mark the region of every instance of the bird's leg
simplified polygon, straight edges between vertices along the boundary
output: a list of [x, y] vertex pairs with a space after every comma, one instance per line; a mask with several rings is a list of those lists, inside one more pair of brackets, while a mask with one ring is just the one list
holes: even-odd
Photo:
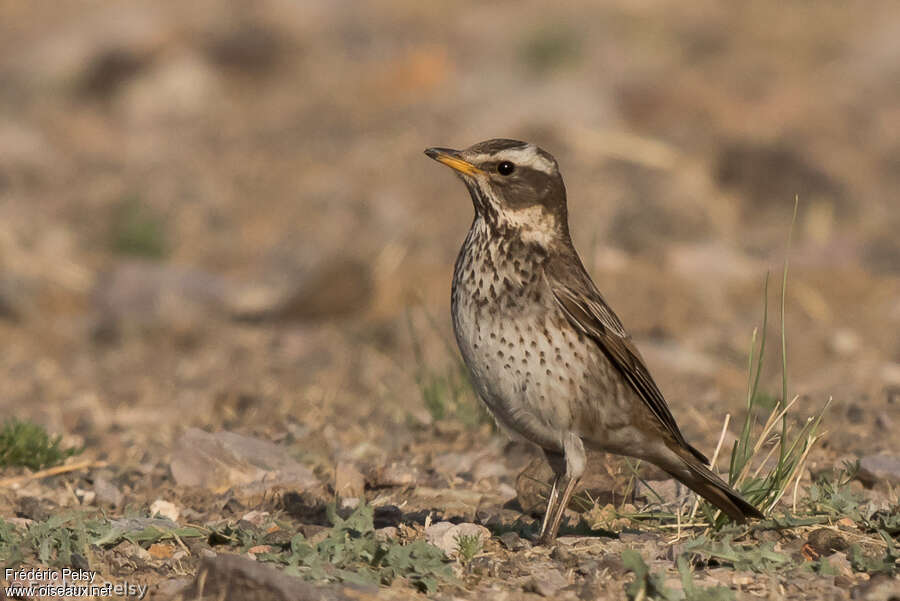
[[564, 453], [544, 449], [544, 453], [548, 463], [553, 471], [555, 475], [548, 500], [546, 510], [542, 524], [540, 534], [540, 540], [544, 540], [559, 501], [560, 486], [561, 482], [566, 472], [566, 461]]
[[556, 537], [564, 514], [574, 490], [584, 471], [586, 463], [586, 458], [582, 440], [577, 436], [571, 433], [565, 438], [564, 453], [544, 451], [547, 459], [557, 476], [554, 483], [541, 531], [540, 540], [541, 544], [547, 545], [552, 544]]
[[551, 544], [556, 538], [563, 517], [569, 501], [579, 478], [573, 478], [565, 475], [560, 478], [562, 487], [562, 491], [557, 499], [558, 503], [551, 517], [549, 509], [545, 519], [545, 523], [541, 535], [541, 543], [547, 545]]
[[540, 532], [540, 539], [543, 540], [551, 520], [551, 516], [559, 497], [559, 484], [563, 475], [557, 474], [554, 478], [549, 496], [548, 497], [547, 505]]

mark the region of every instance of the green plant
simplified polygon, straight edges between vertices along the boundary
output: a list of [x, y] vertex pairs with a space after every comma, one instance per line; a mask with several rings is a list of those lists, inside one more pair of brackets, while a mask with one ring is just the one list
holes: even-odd
[[127, 199], [114, 211], [111, 233], [111, 244], [114, 251], [121, 254], [152, 258], [161, 258], [166, 255], [167, 248], [166, 231], [164, 220], [147, 206], [136, 198], [132, 197]]
[[757, 572], [769, 572], [778, 567], [790, 565], [790, 557], [775, 550], [773, 542], [748, 544], [737, 543], [728, 536], [721, 540], [714, 540], [706, 535], [702, 535], [684, 545], [685, 553], [731, 565], [737, 570], [751, 570]]
[[701, 587], [694, 584], [693, 577], [688, 560], [685, 554], [680, 554], [675, 562], [681, 579], [685, 601], [732, 601], [735, 599], [734, 592], [729, 588], [722, 586]]
[[61, 436], [51, 437], [43, 427], [29, 421], [21, 421], [17, 419], [6, 420], [0, 432], [0, 467], [26, 467], [33, 470], [37, 470], [58, 465], [70, 456], [80, 453], [81, 449], [61, 447]]
[[663, 577], [651, 571], [639, 553], [631, 549], [622, 551], [621, 557], [624, 568], [634, 573], [635, 577], [633, 581], [626, 585], [625, 591], [629, 601], [638, 601], [646, 599], [654, 599], [660, 601], [679, 601], [682, 597], [676, 592], [665, 586]]
[[682, 585], [682, 590], [666, 588], [663, 576], [652, 572], [638, 552], [629, 549], [622, 552], [622, 561], [625, 569], [635, 573], [635, 579], [626, 586], [626, 596], [631, 601], [653, 600], [660, 601], [733, 601], [735, 597], [731, 589], [721, 586], [704, 587], [695, 585], [687, 557], [683, 553], [677, 558], [676, 563]]
[[459, 558], [461, 563], [466, 564], [472, 560], [483, 548], [483, 544], [481, 536], [476, 533], [471, 535], [459, 535], [457, 538], [457, 549]]
[[[749, 502], [766, 512], [771, 510], [793, 484], [795, 509], [800, 475], [812, 446], [824, 435], [817, 432], [830, 399], [817, 414], [806, 419], [800, 429], [791, 429], [789, 414], [798, 399], [788, 400], [787, 338], [785, 314], [789, 261], [785, 258], [782, 277], [781, 298], [781, 396], [773, 402], [772, 397], [758, 389], [764, 362], [768, 321], [768, 274], [765, 278], [763, 320], [757, 349], [757, 330], [753, 332], [748, 361], [748, 388], [746, 412], [739, 436], [732, 447], [728, 473], [728, 482], [740, 491]], [[717, 529], [727, 523], [727, 518], [717, 513], [711, 505], [703, 504], [702, 511]], [[793, 228], [796, 221], [798, 204], [795, 198], [794, 211], [786, 249], [790, 252]], [[761, 429], [753, 436], [760, 415], [764, 416]], [[773, 468], [767, 468], [773, 455], [777, 455], [777, 461]], [[780, 424], [780, 433], [776, 430]]]
[[381, 540], [375, 537], [372, 506], [361, 503], [350, 516], [343, 520], [337, 513], [333, 504], [328, 507], [328, 517], [334, 526], [320, 542], [309, 541], [301, 532], [292, 538], [286, 553], [271, 553], [258, 555], [259, 559], [284, 563], [288, 569], [307, 579], [314, 580], [341, 581], [362, 584], [390, 584], [397, 578], [404, 578], [422, 591], [434, 592], [441, 581], [453, 581], [453, 575], [443, 551], [421, 540], [404, 545], [392, 540]]

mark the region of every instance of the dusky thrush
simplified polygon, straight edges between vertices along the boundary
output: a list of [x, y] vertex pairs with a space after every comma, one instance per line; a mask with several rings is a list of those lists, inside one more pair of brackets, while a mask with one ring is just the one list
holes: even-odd
[[684, 439], [661, 393], [626, 330], [593, 283], [570, 239], [565, 188], [554, 157], [532, 144], [508, 139], [491, 139], [462, 150], [428, 148], [426, 155], [454, 169], [464, 182], [474, 203], [475, 217], [456, 261], [452, 285], [452, 321], [456, 339], [476, 391], [502, 429], [541, 447], [555, 475], [540, 533], [541, 542], [549, 545], [555, 538], [568, 501], [586, 466], [585, 447], [638, 458], [658, 466], [738, 522], [763, 515], [707, 467], [708, 459]]

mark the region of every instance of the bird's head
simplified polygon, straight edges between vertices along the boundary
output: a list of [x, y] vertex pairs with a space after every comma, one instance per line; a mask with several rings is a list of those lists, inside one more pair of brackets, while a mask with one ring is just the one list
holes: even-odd
[[555, 159], [549, 153], [530, 143], [507, 139], [491, 139], [460, 150], [441, 148], [430, 148], [425, 151], [426, 155], [454, 169], [465, 183], [471, 195], [477, 215], [483, 219], [493, 228], [515, 229], [524, 241], [548, 242], [555, 239], [568, 237], [568, 231], [565, 187]]

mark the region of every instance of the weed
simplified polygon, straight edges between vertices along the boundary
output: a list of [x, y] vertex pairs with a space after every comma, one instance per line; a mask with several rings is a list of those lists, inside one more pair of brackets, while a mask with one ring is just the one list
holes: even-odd
[[775, 551], [773, 542], [758, 544], [739, 544], [727, 537], [723, 540], [714, 540], [702, 534], [697, 538], [686, 543], [684, 547], [685, 553], [696, 555], [708, 560], [714, 560], [720, 563], [726, 563], [741, 571], [750, 570], [757, 572], [769, 572], [778, 567], [790, 565], [790, 557], [782, 553]]
[[61, 464], [66, 458], [81, 452], [81, 449], [69, 448], [61, 448], [61, 436], [51, 437], [42, 426], [26, 421], [12, 419], [5, 422], [0, 433], [0, 467], [26, 467], [33, 470], [37, 470]]
[[459, 535], [457, 538], [457, 549], [460, 562], [464, 564], [468, 563], [482, 550], [483, 544], [481, 536], [476, 533], [471, 535]]
[[167, 242], [165, 232], [165, 224], [162, 218], [135, 197], [130, 197], [125, 200], [113, 215], [111, 234], [111, 245], [114, 251], [120, 254], [151, 258], [161, 258], [165, 256], [167, 248]]
[[0, 519], [0, 563], [7, 566], [16, 564], [23, 560], [26, 553], [36, 556], [41, 563], [56, 567], [73, 565], [74, 557], [88, 558], [90, 547], [111, 547], [124, 540], [145, 546], [164, 540], [175, 540], [183, 538], [207, 536], [205, 531], [194, 527], [177, 527], [167, 520], [148, 518], [125, 518], [113, 520], [79, 511], [66, 511], [50, 517], [46, 520], [33, 522], [23, 529], [18, 529]]
[[703, 587], [695, 584], [686, 556], [682, 554], [677, 559], [676, 564], [682, 583], [682, 590], [671, 589], [665, 586], [664, 577], [651, 571], [639, 553], [630, 549], [622, 552], [622, 561], [625, 568], [635, 573], [635, 579], [626, 586], [626, 596], [631, 601], [646, 600], [669, 601], [734, 601], [734, 594], [729, 588], [721, 586]]
[[361, 503], [350, 516], [343, 520], [337, 513], [333, 504], [328, 507], [328, 515], [333, 526], [324, 539], [316, 543], [305, 538], [301, 532], [293, 537], [284, 553], [259, 554], [258, 559], [285, 563], [289, 570], [309, 580], [341, 581], [360, 584], [390, 584], [397, 578], [404, 578], [422, 591], [433, 592], [441, 581], [453, 581], [453, 575], [444, 552], [420, 539], [405, 546], [393, 540], [383, 541], [375, 537], [372, 506]]
[[660, 601], [677, 601], [681, 598], [676, 592], [665, 586], [663, 577], [652, 572], [637, 551], [627, 549], [621, 553], [622, 563], [626, 570], [634, 572], [635, 576], [634, 580], [626, 586], [626, 596], [631, 601], [636, 601], [646, 599], [656, 599]]
[[[764, 363], [768, 317], [768, 274], [765, 281], [763, 319], [757, 348], [757, 330], [753, 332], [748, 361], [748, 383], [747, 406], [740, 435], [733, 445], [729, 465], [728, 480], [750, 503], [766, 512], [771, 510], [793, 484], [795, 510], [797, 499], [797, 489], [802, 468], [813, 445], [823, 436], [817, 432], [828, 403], [814, 416], [808, 418], [798, 430], [791, 430], [788, 415], [798, 398], [788, 401], [787, 341], [785, 310], [789, 263], [787, 257], [784, 263], [781, 292], [781, 397], [773, 401], [772, 396], [760, 391], [759, 382]], [[729, 520], [707, 503], [701, 508], [716, 529], [721, 527]], [[787, 245], [789, 254], [798, 205], [796, 200]], [[767, 416], [758, 434], [754, 438], [753, 433], [759, 414]], [[763, 474], [770, 460], [777, 451], [777, 464]], [[780, 423], [780, 434], [776, 430]]]
[[733, 591], [727, 587], [721, 586], [700, 587], [693, 582], [693, 578], [687, 558], [685, 554], [680, 554], [676, 561], [676, 565], [681, 579], [685, 601], [733, 601], [735, 597]]

